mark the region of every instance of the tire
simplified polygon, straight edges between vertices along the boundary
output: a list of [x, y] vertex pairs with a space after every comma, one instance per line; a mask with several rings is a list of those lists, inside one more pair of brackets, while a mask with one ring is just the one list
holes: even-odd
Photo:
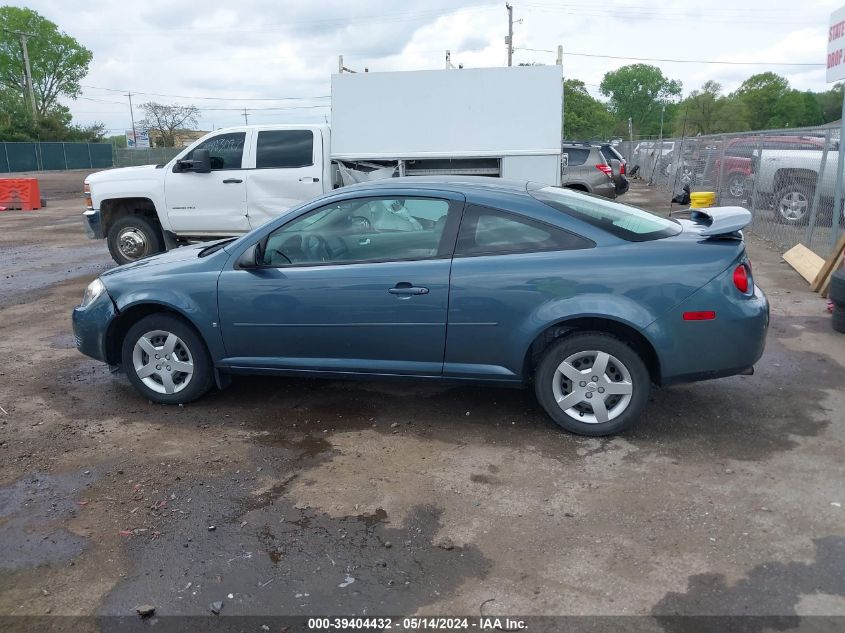
[[[197, 399], [209, 391], [213, 383], [213, 369], [210, 356], [200, 335], [189, 325], [179, 318], [168, 314], [153, 314], [142, 319], [130, 327], [122, 343], [122, 365], [131, 383], [146, 398], [159, 404], [184, 404]], [[161, 356], [161, 364], [156, 364], [155, 353]], [[187, 371], [176, 370], [177, 363]], [[149, 375], [143, 376], [145, 368], [149, 368]]]
[[839, 270], [833, 274], [831, 278], [828, 296], [835, 304], [845, 305], [845, 270]]
[[[634, 424], [646, 405], [650, 386], [650, 376], [643, 360], [633, 349], [616, 337], [598, 332], [571, 334], [550, 346], [541, 359], [535, 374], [535, 392], [538, 400], [548, 414], [559, 426], [573, 433], [589, 436], [605, 436], [621, 432]], [[590, 369], [601, 354], [606, 354], [606, 371], [593, 380]], [[601, 421], [602, 415], [590, 410], [598, 402], [605, 403], [606, 421]], [[558, 398], [571, 397], [572, 406], [565, 410], [558, 402]], [[600, 389], [620, 390], [619, 394], [601, 395]], [[609, 384], [630, 383], [628, 388], [612, 388]], [[559, 371], [565, 362], [568, 366], [569, 378]], [[576, 375], [585, 379], [575, 382]]]
[[798, 182], [790, 181], [780, 188], [774, 197], [773, 206], [776, 220], [784, 224], [793, 225], [806, 225], [809, 219], [810, 209], [814, 194], [815, 186]]
[[727, 192], [730, 197], [734, 199], [742, 199], [746, 193], [745, 184], [746, 177], [739, 174], [735, 174], [730, 176], [727, 182]]
[[834, 304], [834, 309], [832, 317], [832, 326], [834, 330], [841, 333], [845, 333], [845, 307], [840, 305]]
[[125, 264], [165, 251], [163, 237], [159, 228], [146, 217], [139, 215], [127, 215], [116, 220], [109, 229], [107, 237], [108, 248], [114, 261], [120, 264]]

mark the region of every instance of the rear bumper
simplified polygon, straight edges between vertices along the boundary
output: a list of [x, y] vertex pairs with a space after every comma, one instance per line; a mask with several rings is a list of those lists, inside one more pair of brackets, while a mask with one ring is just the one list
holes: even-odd
[[607, 183], [603, 183], [594, 187], [591, 193], [601, 196], [609, 198], [615, 198], [617, 194], [616, 185], [611, 181], [609, 179]]
[[91, 239], [102, 239], [105, 237], [103, 233], [101, 221], [100, 210], [88, 209], [83, 214], [84, 224], [87, 236]]
[[[661, 368], [661, 384], [665, 385], [718, 378], [740, 374], [748, 374], [763, 354], [769, 322], [769, 303], [763, 291], [756, 285], [751, 296], [740, 296], [732, 283], [730, 274], [725, 272], [648, 327], [644, 332], [655, 345]], [[703, 321], [683, 321], [683, 311], [715, 310], [716, 319]]]

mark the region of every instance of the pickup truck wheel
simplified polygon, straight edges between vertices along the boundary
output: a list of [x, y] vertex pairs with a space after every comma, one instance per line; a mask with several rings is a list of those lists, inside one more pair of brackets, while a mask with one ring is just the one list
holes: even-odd
[[604, 436], [620, 432], [635, 423], [646, 404], [650, 387], [650, 377], [644, 362], [634, 350], [619, 339], [606, 334], [596, 332], [575, 334], [562, 339], [548, 349], [539, 363], [535, 377], [535, 390], [538, 400], [549, 415], [559, 426], [573, 433], [591, 436]]
[[775, 217], [779, 222], [794, 225], [807, 224], [814, 193], [814, 186], [797, 182], [790, 182], [780, 188], [775, 196], [774, 205]]
[[109, 250], [114, 260], [119, 264], [125, 264], [164, 251], [163, 238], [159, 229], [148, 219], [139, 215], [129, 215], [118, 219], [112, 225], [108, 232], [107, 239]]
[[742, 198], [745, 194], [745, 176], [738, 174], [734, 174], [728, 179], [727, 188], [729, 195], [733, 198]]
[[153, 314], [140, 320], [129, 329], [122, 343], [122, 365], [131, 383], [146, 398], [154, 402], [164, 404], [185, 404], [203, 396], [213, 385], [212, 363], [202, 338], [193, 328], [178, 318], [167, 314]]

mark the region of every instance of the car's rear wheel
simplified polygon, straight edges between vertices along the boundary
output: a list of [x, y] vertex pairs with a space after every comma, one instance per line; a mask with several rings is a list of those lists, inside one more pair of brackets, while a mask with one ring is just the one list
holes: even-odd
[[644, 362], [632, 348], [615, 337], [600, 333], [580, 333], [567, 336], [551, 346], [542, 357], [535, 376], [535, 392], [540, 403], [554, 421], [568, 431], [582, 435], [601, 436], [617, 433], [633, 425], [646, 405], [650, 384], [650, 377]]
[[154, 402], [165, 404], [183, 404], [199, 398], [211, 388], [213, 381], [211, 358], [199, 334], [190, 326], [177, 317], [166, 314], [153, 314], [142, 319], [131, 327], [124, 338], [122, 349], [122, 364], [131, 383], [145, 397]]
[[813, 199], [814, 187], [810, 185], [798, 182], [791, 182], [781, 187], [775, 197], [774, 204], [775, 216], [778, 221], [786, 224], [799, 225], [806, 224], [809, 218], [810, 207]]

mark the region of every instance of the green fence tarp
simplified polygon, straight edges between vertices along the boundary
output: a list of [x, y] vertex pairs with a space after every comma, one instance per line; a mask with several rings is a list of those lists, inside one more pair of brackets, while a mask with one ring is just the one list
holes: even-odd
[[113, 166], [113, 148], [111, 144], [101, 143], [21, 142], [0, 142], [0, 172], [7, 173], [29, 171], [107, 168]]

